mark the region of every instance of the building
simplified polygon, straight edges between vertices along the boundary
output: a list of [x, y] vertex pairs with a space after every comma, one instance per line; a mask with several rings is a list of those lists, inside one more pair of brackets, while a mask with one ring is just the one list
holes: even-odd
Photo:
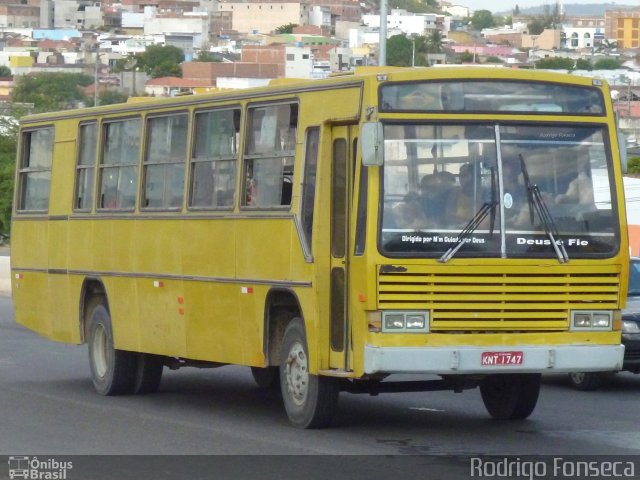
[[605, 10], [605, 37], [616, 41], [619, 49], [638, 48], [640, 45], [640, 9], [633, 9], [629, 10]]
[[171, 97], [186, 94], [192, 94], [195, 89], [202, 88], [212, 87], [212, 82], [207, 80], [189, 79], [174, 77], [161, 77], [148, 80], [145, 85], [145, 92], [147, 95], [159, 97]]
[[32, 5], [10, 4], [0, 4], [0, 27], [5, 28], [17, 27], [24, 28], [36, 28], [40, 26], [40, 7]]
[[[387, 29], [395, 29], [407, 35], [424, 35], [431, 31], [438, 29], [442, 30], [444, 28], [438, 28], [445, 23], [444, 16], [435, 14], [413, 14], [401, 9], [394, 9], [387, 17]], [[376, 28], [380, 28], [380, 15], [363, 15], [362, 22], [365, 26]]]
[[286, 2], [264, 1], [254, 1], [250, 0], [245, 2], [223, 2], [219, 4], [219, 12], [232, 12], [232, 29], [242, 33], [263, 34], [268, 34], [274, 31], [279, 27], [288, 24], [303, 25], [308, 23], [309, 17], [310, 5], [299, 1]]

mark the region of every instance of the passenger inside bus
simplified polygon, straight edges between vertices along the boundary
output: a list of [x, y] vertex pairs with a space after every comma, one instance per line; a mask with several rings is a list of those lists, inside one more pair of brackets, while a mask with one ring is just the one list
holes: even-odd
[[445, 214], [450, 224], [463, 225], [471, 220], [482, 205], [484, 198], [483, 190], [481, 182], [481, 178], [474, 165], [470, 163], [466, 163], [461, 166], [458, 174], [459, 187], [453, 190], [447, 200], [447, 204], [445, 210]]
[[405, 229], [416, 229], [425, 228], [427, 225], [427, 220], [423, 212], [420, 200], [420, 195], [417, 193], [412, 191], [407, 193], [403, 199], [403, 201], [395, 205], [392, 209], [394, 223], [396, 228]]
[[428, 174], [423, 177], [420, 182], [420, 201], [425, 219], [430, 227], [437, 227], [441, 226], [445, 220], [444, 213], [448, 196], [450, 195], [455, 181], [449, 172], [437, 172], [433, 174]]

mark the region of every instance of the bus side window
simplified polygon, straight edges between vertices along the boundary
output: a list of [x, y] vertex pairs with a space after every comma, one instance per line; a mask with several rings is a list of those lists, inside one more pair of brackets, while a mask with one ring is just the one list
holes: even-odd
[[240, 125], [240, 112], [239, 108], [198, 112], [195, 116], [195, 135], [193, 151], [191, 157], [191, 170], [189, 206], [197, 208], [220, 209], [229, 209], [233, 207], [235, 192], [237, 153]]
[[298, 113], [298, 104], [278, 104], [274, 105], [249, 108], [249, 117], [248, 140], [245, 155], [245, 185], [244, 206], [263, 208], [274, 208], [291, 205], [292, 196], [295, 152], [297, 131]]
[[75, 197], [74, 210], [91, 210], [93, 202], [93, 194], [97, 148], [97, 138], [98, 130], [97, 123], [94, 122], [80, 125], [79, 132], [79, 139], [78, 156], [76, 168]]
[[49, 203], [52, 161], [53, 159], [54, 129], [49, 127], [24, 132], [22, 136], [23, 144], [19, 170], [19, 182], [20, 194], [17, 207], [17, 211], [47, 211]]
[[143, 200], [142, 207], [147, 208], [177, 209], [182, 206], [184, 183], [185, 162], [187, 154], [188, 115], [184, 113], [155, 117], [147, 119], [147, 149], [143, 164], [144, 172]]
[[138, 175], [138, 156], [140, 141], [140, 132], [141, 122], [139, 117], [122, 121], [109, 121], [104, 124], [104, 143], [103, 152], [100, 164], [100, 191], [99, 196], [100, 200], [99, 209], [125, 209], [130, 210], [135, 207]]

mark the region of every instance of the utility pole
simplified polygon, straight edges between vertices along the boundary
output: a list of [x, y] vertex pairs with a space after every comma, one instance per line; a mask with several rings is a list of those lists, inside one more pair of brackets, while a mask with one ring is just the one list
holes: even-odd
[[98, 80], [99, 66], [100, 56], [99, 52], [100, 48], [99, 43], [96, 42], [95, 49], [95, 58], [94, 81], [94, 106], [98, 106], [99, 102], [98, 93]]
[[412, 45], [412, 67], [415, 67], [415, 34], [413, 34], [411, 35]]
[[386, 51], [387, 29], [387, 0], [380, 0], [380, 17], [379, 40], [379, 54], [378, 65], [382, 66], [386, 66]]

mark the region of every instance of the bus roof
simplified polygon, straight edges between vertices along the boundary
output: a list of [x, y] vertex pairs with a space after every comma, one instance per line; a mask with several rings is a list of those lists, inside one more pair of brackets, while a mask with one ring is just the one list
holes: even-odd
[[[187, 106], [213, 100], [227, 101], [240, 100], [259, 96], [293, 94], [311, 90], [352, 86], [357, 83], [361, 85], [367, 80], [375, 79], [376, 82], [420, 81], [454, 79], [520, 80], [538, 82], [568, 83], [577, 85], [607, 87], [604, 80], [539, 70], [521, 70], [517, 69], [468, 67], [463, 69], [453, 67], [431, 68], [421, 67], [369, 66], [367, 67], [357, 67], [355, 71], [322, 79], [297, 79], [287, 78], [277, 79], [267, 86], [236, 90], [228, 90], [167, 98], [137, 97], [131, 102], [55, 112], [55, 119], [100, 115], [108, 113], [120, 114], [132, 111], [179, 106]], [[35, 122], [50, 121], [53, 111], [25, 116], [21, 120], [21, 124]]]

